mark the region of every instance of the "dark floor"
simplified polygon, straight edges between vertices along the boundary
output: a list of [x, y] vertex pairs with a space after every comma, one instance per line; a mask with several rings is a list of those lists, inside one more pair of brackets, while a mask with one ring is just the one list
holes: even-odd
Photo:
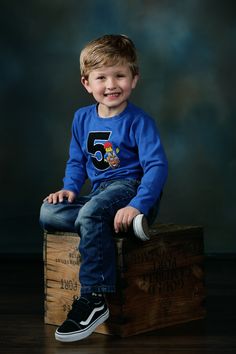
[[43, 262], [38, 257], [30, 258], [3, 257], [0, 263], [1, 274], [0, 307], [1, 320], [0, 325], [0, 354], [70, 354], [74, 353], [83, 354], [99, 354], [103, 353], [110, 354], [145, 354], [149, 353], [164, 354], [170, 353], [187, 354], [210, 353], [219, 354], [236, 353], [236, 332], [235, 328], [236, 318], [235, 298], [236, 292], [236, 256], [229, 256], [212, 256], [206, 258], [206, 283], [208, 291], [207, 302], [207, 318], [189, 323], [158, 330], [144, 334], [122, 339], [117, 337], [101, 335], [94, 333], [88, 338], [80, 342], [63, 344], [55, 341], [54, 336], [55, 326], [44, 325], [43, 318]]

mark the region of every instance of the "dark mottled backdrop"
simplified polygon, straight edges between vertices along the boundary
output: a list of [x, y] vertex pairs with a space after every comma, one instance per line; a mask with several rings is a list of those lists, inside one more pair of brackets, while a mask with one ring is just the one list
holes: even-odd
[[182, 1], [134, 0], [107, 1], [75, 0], [0, 0], [1, 37], [0, 76], [1, 123], [0, 138], [1, 193], [0, 206], [0, 253], [40, 253], [42, 249], [42, 233], [38, 225], [38, 214], [41, 201], [46, 194], [60, 188], [66, 159], [73, 113], [77, 107], [90, 103], [90, 99], [81, 87], [78, 60], [80, 49], [88, 41], [105, 33], [121, 33], [129, 35], [135, 42], [140, 55], [141, 79], [132, 100], [153, 116], [157, 121], [169, 159], [170, 170], [159, 219], [160, 221], [203, 225], [205, 229], [205, 242], [206, 252], [236, 252], [235, 231], [235, 180], [236, 162], [235, 123], [236, 5], [235, 1], [186, 0]]

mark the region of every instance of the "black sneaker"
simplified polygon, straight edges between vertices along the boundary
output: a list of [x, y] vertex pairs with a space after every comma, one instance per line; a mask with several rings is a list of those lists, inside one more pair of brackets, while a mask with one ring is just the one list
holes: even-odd
[[138, 214], [133, 220], [133, 229], [135, 236], [142, 240], [142, 241], [146, 241], [150, 239], [149, 228], [147, 220], [144, 214]]
[[60, 327], [56, 330], [55, 335], [56, 340], [64, 342], [71, 342], [75, 341], [80, 340], [87, 337], [95, 330], [97, 326], [103, 323], [109, 316], [109, 310], [106, 303], [104, 296], [101, 294], [92, 294], [89, 296], [82, 296], [74, 301], [72, 305], [72, 308], [68, 314], [67, 318]]

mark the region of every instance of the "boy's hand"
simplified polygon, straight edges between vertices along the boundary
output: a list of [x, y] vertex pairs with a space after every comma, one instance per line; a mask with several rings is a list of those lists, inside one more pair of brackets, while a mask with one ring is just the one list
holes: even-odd
[[71, 203], [75, 200], [76, 194], [74, 192], [67, 190], [61, 190], [54, 193], [52, 193], [43, 200], [46, 201], [49, 203], [57, 204], [59, 201], [59, 203], [63, 202], [63, 199], [66, 198], [67, 198], [69, 203]]
[[141, 213], [140, 212], [139, 210], [131, 206], [128, 206], [118, 210], [115, 216], [114, 221], [114, 228], [116, 233], [121, 232], [127, 232], [135, 216], [136, 216]]

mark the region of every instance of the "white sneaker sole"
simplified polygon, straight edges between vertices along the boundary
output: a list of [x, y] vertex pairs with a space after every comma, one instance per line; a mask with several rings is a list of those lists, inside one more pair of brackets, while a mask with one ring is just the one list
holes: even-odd
[[93, 333], [97, 327], [99, 325], [105, 322], [109, 316], [109, 309], [107, 309], [107, 311], [103, 314], [94, 322], [89, 326], [86, 328], [82, 330], [71, 332], [67, 334], [55, 332], [55, 339], [62, 342], [72, 342], [81, 340], [87, 337]]
[[135, 236], [143, 241], [146, 241], [150, 239], [149, 230], [149, 229], [146, 217], [145, 218], [144, 214], [138, 214], [133, 220], [133, 228]]

